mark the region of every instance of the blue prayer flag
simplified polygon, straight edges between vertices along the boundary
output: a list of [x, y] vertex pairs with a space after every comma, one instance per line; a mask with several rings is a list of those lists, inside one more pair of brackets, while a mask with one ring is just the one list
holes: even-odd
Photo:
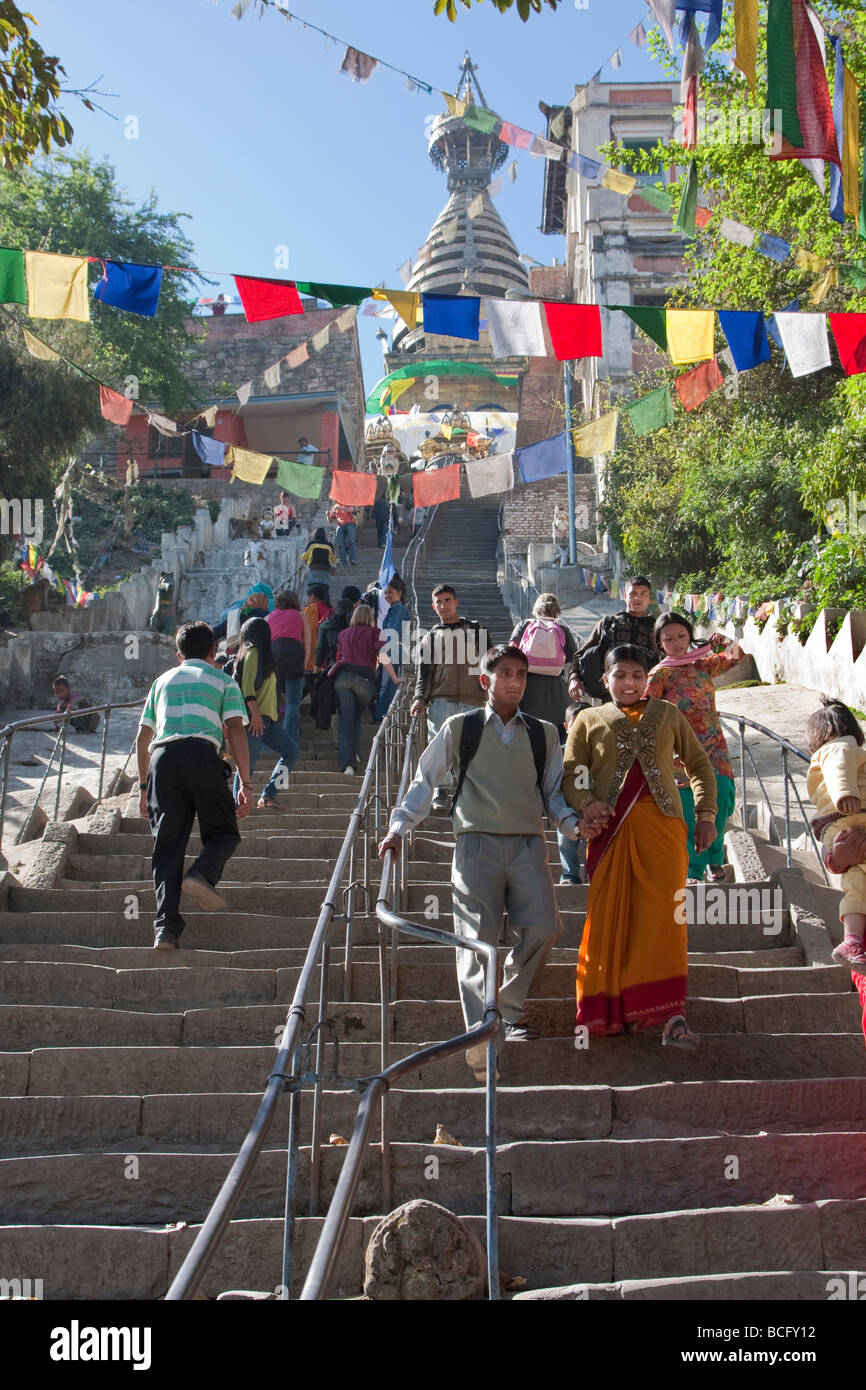
[[582, 155], [575, 151], [568, 155], [568, 167], [577, 172], [580, 176], [590, 180], [597, 180], [600, 176], [603, 165], [595, 160]]
[[791, 244], [780, 238], [761, 232], [755, 237], [754, 248], [767, 257], [781, 263], [787, 259], [791, 251]]
[[[782, 339], [775, 321], [775, 316], [771, 316], [767, 321], [766, 325], [769, 335], [773, 341], [779, 348], [784, 350]], [[796, 298], [778, 312], [799, 312], [799, 298]]]
[[568, 472], [570, 459], [564, 431], [554, 437], [515, 451], [521, 479], [525, 483], [537, 481]]
[[193, 445], [197, 453], [204, 463], [212, 467], [220, 467], [225, 466], [226, 444], [193, 430]]
[[453, 296], [422, 293], [424, 331], [475, 340], [479, 340], [480, 298], [476, 297]]
[[104, 275], [94, 288], [94, 297], [107, 304], [144, 316], [155, 316], [161, 288], [163, 271], [161, 267], [109, 261], [104, 261]]
[[676, 9], [687, 13], [683, 17], [680, 33], [683, 43], [687, 40], [695, 11], [707, 13], [708, 17], [707, 27], [704, 45], [704, 52], [708, 51], [718, 38], [721, 32], [722, 12], [722, 0], [676, 0]]
[[770, 351], [762, 312], [740, 311], [720, 311], [718, 313], [720, 323], [730, 349], [737, 372], [743, 372], [769, 360]]
[[390, 522], [378, 576], [379, 583], [383, 591], [393, 576], [397, 573], [393, 558], [393, 543]]
[[[840, 37], [832, 37], [835, 53], [833, 118], [840, 159], [843, 155], [844, 141], [843, 119], [844, 103], [844, 62]], [[845, 219], [843, 191], [842, 170], [838, 164], [830, 163], [830, 216], [839, 223], [844, 223]]]

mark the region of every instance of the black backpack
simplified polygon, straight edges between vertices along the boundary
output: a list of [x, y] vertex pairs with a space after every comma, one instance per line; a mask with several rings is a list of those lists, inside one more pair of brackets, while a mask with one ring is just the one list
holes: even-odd
[[610, 697], [602, 682], [604, 671], [604, 659], [610, 646], [610, 633], [612, 625], [608, 616], [604, 621], [598, 643], [576, 658], [576, 663], [582, 684], [591, 697], [607, 701]]
[[[480, 744], [485, 722], [485, 707], [465, 715], [461, 731], [459, 754], [460, 765], [457, 785], [447, 814], [453, 816], [456, 804], [463, 786], [469, 764], [476, 753]], [[542, 722], [533, 716], [521, 713], [522, 718], [526, 726], [535, 764], [537, 785], [543, 797], [542, 785], [547, 758], [547, 746]]]

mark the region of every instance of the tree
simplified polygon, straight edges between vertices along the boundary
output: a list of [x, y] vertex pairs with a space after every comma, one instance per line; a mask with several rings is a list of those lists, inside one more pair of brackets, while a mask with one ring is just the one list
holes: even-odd
[[[3, 163], [8, 169], [28, 164], [39, 149], [46, 154], [54, 147], [69, 146], [74, 131], [56, 104], [61, 92], [60, 77], [66, 74], [57, 58], [47, 55], [32, 35], [27, 21], [38, 23], [32, 15], [20, 12], [10, 0], [0, 0], [0, 147]], [[93, 107], [85, 98], [85, 106]]]
[[[29, 320], [23, 310], [8, 305], [0, 317], [0, 490], [4, 496], [48, 496], [61, 465], [89, 438], [99, 432], [101, 420], [96, 382], [62, 364], [36, 361], [24, 349], [22, 325], [98, 379], [121, 391], [130, 375], [137, 379], [140, 398], [174, 413], [196, 404], [183, 371], [187, 352], [197, 336], [188, 329], [189, 300], [197, 296], [197, 276], [191, 271], [164, 274], [157, 316], [146, 318], [91, 300], [91, 323]], [[0, 173], [0, 245], [158, 265], [192, 265], [193, 247], [178, 223], [185, 214], [160, 213], [155, 194], [136, 205], [118, 185], [110, 162], [95, 163], [86, 152], [57, 156], [41, 166]], [[92, 268], [91, 283], [95, 284], [102, 270], [97, 262]]]
[[[767, 597], [795, 596], [803, 582], [802, 563], [809, 537], [821, 532], [828, 503], [853, 491], [866, 491], [866, 377], [846, 377], [837, 366], [796, 380], [784, 366], [782, 354], [774, 347], [771, 361], [739, 376], [739, 399], [727, 400], [719, 390], [695, 413], [678, 412], [670, 428], [638, 440], [626, 425], [624, 446], [609, 466], [607, 516], [632, 563], [683, 579], [687, 589], [731, 586]], [[696, 164], [702, 197], [712, 216], [685, 251], [689, 278], [669, 295], [670, 305], [775, 311], [798, 299], [804, 310], [827, 268], [840, 267], [839, 279], [814, 306], [825, 311], [866, 309], [866, 263], [856, 221], [840, 224], [829, 218], [828, 199], [799, 161], [769, 160], [762, 144], [740, 143], [747, 110], [766, 105], [766, 54], [759, 54], [756, 92], [753, 97], [738, 69], [729, 72], [720, 54], [734, 50], [733, 15], [726, 13], [721, 39], [709, 55], [701, 81], [707, 112], [706, 134], [692, 154], [673, 143], [628, 156], [640, 173]], [[842, 24], [845, 60], [860, 88], [866, 83], [866, 16], [834, 2], [820, 5], [824, 25]], [[720, 235], [723, 216], [781, 238], [827, 263], [819, 267], [806, 255], [777, 262]], [[845, 541], [833, 545], [834, 564], [820, 564], [827, 535], [808, 550], [826, 583], [819, 601], [832, 602], [840, 584], [848, 594], [855, 588], [839, 555]], [[680, 61], [655, 30], [650, 41], [662, 64], [673, 74]], [[638, 393], [672, 381], [681, 369], [667, 368], [636, 383]], [[619, 162], [615, 143], [602, 152], [613, 163]], [[766, 5], [761, 1], [760, 34], [766, 35]], [[829, 79], [833, 81], [833, 48], [828, 44]], [[715, 351], [727, 346], [719, 327]], [[653, 485], [641, 495], [641, 479]]]

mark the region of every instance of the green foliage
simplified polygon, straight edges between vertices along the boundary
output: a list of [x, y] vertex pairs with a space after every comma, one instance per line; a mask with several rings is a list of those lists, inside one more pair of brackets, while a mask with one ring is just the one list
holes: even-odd
[[[629, 564], [668, 577], [692, 593], [710, 587], [748, 595], [751, 601], [790, 596], [829, 606], [866, 607], [866, 572], [862, 538], [852, 531], [828, 540], [822, 522], [831, 500], [866, 491], [866, 377], [843, 378], [837, 367], [794, 380], [774, 347], [771, 362], [739, 376], [739, 399], [728, 401], [719, 390], [695, 412], [677, 411], [671, 427], [641, 439], [622, 428], [625, 441], [610, 462], [605, 520], [622, 545]], [[756, 93], [752, 94], [739, 70], [730, 71], [716, 54], [734, 50], [733, 7], [726, 7], [722, 38], [708, 59], [701, 81], [709, 117], [705, 136], [691, 155], [674, 142], [627, 154], [636, 172], [655, 172], [697, 161], [702, 201], [713, 210], [709, 222], [686, 247], [688, 278], [670, 293], [669, 304], [775, 311], [799, 297], [802, 310], [812, 309], [808, 294], [821, 275], [791, 257], [781, 264], [723, 238], [718, 230], [723, 216], [766, 231], [837, 265], [863, 255], [855, 219], [840, 225], [829, 217], [826, 197], [800, 162], [770, 160], [762, 145], [719, 142], [741, 128], [745, 111], [766, 106], [766, 51], [759, 52]], [[818, 6], [824, 25], [842, 24], [844, 57], [858, 84], [862, 113], [866, 83], [866, 13], [828, 0]], [[822, 310], [866, 310], [866, 293], [842, 282], [819, 303]], [[658, 30], [652, 30], [649, 43], [664, 67], [673, 75], [682, 59], [671, 53]], [[674, 379], [682, 369], [667, 369], [635, 382], [635, 395]], [[612, 164], [622, 161], [614, 143], [601, 152]], [[766, 35], [766, 2], [760, 1], [759, 29]], [[828, 76], [833, 83], [833, 47], [827, 44]], [[727, 345], [717, 328], [716, 353]], [[810, 629], [815, 619], [789, 625]]]
[[[71, 490], [74, 532], [78, 547], [78, 562], [83, 575], [105, 567], [100, 563], [113, 545], [119, 543], [124, 515], [124, 488], [99, 475], [91, 475], [74, 484]], [[129, 491], [133, 543], [144, 549], [142, 542], [159, 543], [163, 531], [174, 531], [178, 526], [191, 524], [194, 518], [195, 505], [188, 491], [170, 489], [153, 482], [141, 482]], [[63, 577], [71, 578], [74, 571], [72, 557], [61, 546], [51, 558], [52, 568]]]
[[[555, 10], [561, 0], [516, 0], [517, 13], [524, 22], [529, 18], [532, 12], [541, 13], [544, 4]], [[434, 0], [434, 15], [440, 15], [444, 13], [451, 22], [455, 22], [457, 18], [457, 0]], [[507, 12], [515, 4], [515, 0], [492, 0], [494, 7], [501, 13]], [[460, 0], [461, 5], [468, 10], [471, 9], [472, 0]], [[476, 0], [476, 3], [482, 3], [482, 0]]]
[[0, 488], [6, 498], [43, 498], [46, 513], [50, 513], [55, 467], [93, 436], [101, 421], [97, 393], [91, 383], [82, 384], [81, 378], [54, 364], [33, 360], [22, 347], [15, 348], [6, 338], [0, 336]]
[[70, 144], [73, 132], [69, 122], [56, 105], [60, 92], [60, 77], [66, 75], [57, 58], [47, 55], [33, 36], [27, 21], [37, 24], [32, 15], [22, 13], [10, 0], [0, 0], [0, 138], [3, 165], [7, 168], [27, 165], [38, 150], [46, 154], [53, 148]]
[[23, 619], [23, 615], [20, 605], [20, 594], [25, 582], [22, 577], [22, 572], [18, 566], [10, 561], [0, 566], [0, 612], [5, 612], [13, 625], [20, 623]]

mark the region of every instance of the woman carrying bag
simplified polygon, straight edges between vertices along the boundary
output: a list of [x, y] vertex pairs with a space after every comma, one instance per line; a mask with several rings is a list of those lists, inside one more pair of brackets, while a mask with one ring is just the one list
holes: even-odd
[[532, 616], [515, 626], [509, 641], [526, 655], [529, 663], [525, 694], [519, 706], [523, 712], [552, 723], [558, 729], [561, 744], [565, 742], [564, 717], [569, 700], [566, 672], [576, 651], [576, 642], [570, 630], [559, 620], [561, 608], [555, 593], [542, 593], [533, 605]]

